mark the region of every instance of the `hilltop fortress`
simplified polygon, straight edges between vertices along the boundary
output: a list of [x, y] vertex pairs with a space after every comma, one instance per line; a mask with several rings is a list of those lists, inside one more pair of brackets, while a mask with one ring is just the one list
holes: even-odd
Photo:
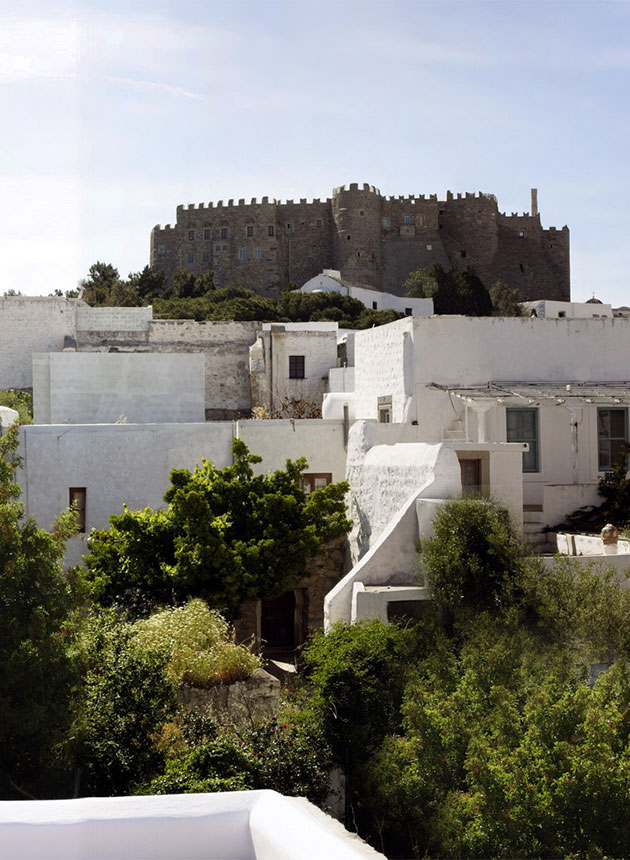
[[325, 269], [337, 269], [345, 281], [402, 296], [402, 285], [409, 272], [438, 263], [445, 267], [472, 266], [488, 288], [498, 280], [520, 290], [524, 300], [544, 299], [570, 300], [569, 227], [542, 229], [535, 188], [531, 193], [530, 213], [500, 213], [495, 195], [482, 193], [446, 194], [446, 200], [431, 196], [385, 197], [374, 186], [354, 184], [334, 189], [332, 198], [281, 202], [267, 198], [213, 203], [177, 207], [176, 224], [154, 227], [151, 234], [151, 266], [172, 276], [179, 268], [199, 274], [212, 269], [217, 287], [237, 284], [274, 297], [291, 284], [301, 285]]

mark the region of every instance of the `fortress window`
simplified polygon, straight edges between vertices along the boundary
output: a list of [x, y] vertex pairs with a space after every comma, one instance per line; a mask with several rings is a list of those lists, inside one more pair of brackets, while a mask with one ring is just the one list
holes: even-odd
[[287, 223], [286, 225], [286, 229], [289, 230], [291, 229], [291, 223]]
[[428, 251], [432, 251], [432, 244], [426, 244], [426, 250]]
[[215, 246], [215, 251], [219, 251], [221, 250], [221, 246], [222, 245], [218, 244], [216, 245]]
[[187, 263], [189, 263], [189, 264], [194, 262], [194, 255], [192, 252], [188, 252], [187, 255]]
[[225, 244], [221, 246], [221, 249], [224, 251], [226, 251], [228, 248], [227, 244]]
[[228, 237], [228, 228], [221, 228], [220, 237], [222, 239], [227, 239]]
[[519, 263], [519, 268], [522, 273], [526, 272], [525, 271], [524, 265], [523, 263]]
[[245, 260], [246, 256], [245, 251], [246, 250], [241, 248], [239, 249], [238, 250], [238, 259], [241, 260]]
[[273, 225], [269, 225], [267, 229], [267, 233], [269, 237], [273, 237], [275, 234], [275, 229]]
[[202, 255], [202, 260], [204, 263], [208, 263], [210, 259], [210, 255], [208, 251], [204, 251]]
[[204, 241], [205, 240], [210, 240], [211, 238], [211, 230], [209, 229], [204, 229], [203, 234]]
[[188, 240], [190, 240], [191, 241], [195, 239], [195, 231], [193, 230], [188, 230]]
[[424, 217], [423, 215], [419, 215], [418, 217], [417, 215], [417, 222], [420, 227], [424, 226]]
[[408, 316], [412, 316], [412, 308], [405, 308], [405, 315]]
[[163, 255], [165, 252], [165, 246], [163, 245], [158, 245], [157, 248], [157, 254], [159, 255]]
[[378, 303], [375, 301], [373, 301], [372, 304], [372, 309], [377, 310], [378, 308]]
[[382, 219], [382, 224], [383, 228], [389, 228], [389, 218], [386, 217]]
[[255, 248], [254, 251], [254, 258], [257, 259], [261, 259], [262, 255], [261, 253], [261, 249], [257, 248]]
[[466, 250], [461, 250], [461, 257], [462, 259], [466, 258], [467, 254]]
[[412, 223], [412, 219], [410, 215], [405, 215], [403, 219], [404, 226], [405, 225], [411, 225]]
[[296, 379], [305, 379], [305, 355], [289, 355], [289, 378]]
[[322, 219], [317, 219], [316, 222], [316, 227], [321, 228], [322, 226]]
[[246, 227], [246, 233], [247, 237], [253, 237], [254, 235], [254, 227], [250, 225]]
[[520, 231], [519, 233], [519, 237], [523, 238], [525, 235], [523, 231]]
[[364, 216], [364, 210], [360, 210], [360, 216]]
[[350, 241], [351, 240], [351, 236], [349, 235], [347, 235], [347, 241]]

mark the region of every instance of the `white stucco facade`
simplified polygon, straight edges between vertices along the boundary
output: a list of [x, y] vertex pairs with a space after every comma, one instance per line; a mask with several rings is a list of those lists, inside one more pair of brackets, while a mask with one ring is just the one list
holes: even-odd
[[125, 504], [131, 509], [162, 508], [171, 470], [175, 468], [194, 469], [203, 457], [220, 469], [232, 463], [231, 442], [236, 437], [243, 439], [253, 453], [261, 455], [264, 460], [254, 468], [259, 473], [285, 468], [286, 460], [305, 456], [309, 462], [308, 473], [330, 474], [332, 481], [343, 480], [345, 473], [344, 429], [342, 422], [276, 420], [266, 421], [100, 425], [31, 425], [20, 428], [20, 450], [24, 466], [18, 473], [26, 515], [33, 516], [40, 526], [47, 528], [69, 504], [71, 487], [85, 489], [85, 534], [72, 538], [68, 545], [67, 564], [77, 564], [85, 551], [85, 539], [92, 528], [106, 528], [111, 515], [121, 513]]
[[435, 444], [443, 441], [453, 443], [508, 442], [508, 410], [530, 409], [536, 425], [537, 464], [523, 473], [523, 504], [541, 509], [541, 525], [554, 525], [569, 512], [597, 500], [597, 482], [602, 473], [600, 443], [607, 445], [601, 426], [602, 410], [624, 410], [627, 435], [630, 386], [625, 380], [630, 361], [630, 320], [619, 318], [576, 319], [562, 318], [480, 318], [437, 316], [426, 319], [407, 319], [356, 334], [355, 392], [353, 396], [355, 417], [378, 420], [382, 410], [388, 408], [390, 421], [414, 425], [420, 441]]
[[130, 423], [180, 422], [203, 421], [205, 416], [204, 378], [204, 363], [202, 354], [134, 353], [87, 353], [65, 352], [59, 353], [37, 354], [33, 355], [33, 397], [35, 422], [45, 424], [72, 423], [78, 424], [115, 422], [123, 415]]
[[334, 292], [354, 298], [362, 302], [366, 308], [377, 310], [392, 310], [410, 316], [430, 316], [433, 312], [434, 307], [432, 298], [414, 298], [399, 296], [346, 283], [341, 280], [340, 272], [336, 270], [326, 270], [307, 281], [298, 291], [306, 293], [320, 292], [327, 293]]

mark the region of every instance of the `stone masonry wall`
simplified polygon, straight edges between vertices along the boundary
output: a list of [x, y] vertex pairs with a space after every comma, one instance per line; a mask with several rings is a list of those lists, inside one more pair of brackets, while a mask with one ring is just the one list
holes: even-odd
[[374, 186], [353, 184], [335, 189], [331, 199], [282, 203], [268, 198], [246, 204], [244, 200], [177, 207], [176, 225], [156, 226], [151, 235], [151, 265], [171, 275], [180, 268], [199, 274], [213, 269], [217, 287], [239, 284], [264, 295], [276, 296], [292, 283], [302, 284], [326, 268], [338, 269], [345, 281], [400, 295], [404, 292], [402, 285], [409, 272], [438, 263], [446, 267], [472, 266], [489, 288], [499, 279], [521, 291], [524, 299], [546, 299], [569, 300], [569, 228], [543, 230], [538, 213], [501, 214], [493, 194], [447, 194], [444, 201], [435, 196], [384, 197]]

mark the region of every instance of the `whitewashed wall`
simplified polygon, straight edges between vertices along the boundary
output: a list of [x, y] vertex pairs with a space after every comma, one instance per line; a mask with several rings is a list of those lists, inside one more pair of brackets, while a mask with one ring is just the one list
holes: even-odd
[[34, 414], [36, 423], [113, 423], [122, 415], [131, 423], [204, 421], [205, 415], [204, 378], [204, 362], [201, 354], [80, 353], [51, 353], [33, 356], [34, 375], [33, 386]]
[[64, 337], [73, 337], [75, 330], [75, 314], [78, 301], [59, 297], [0, 297], [0, 388], [30, 388], [32, 384], [32, 354], [38, 352], [59, 351], [64, 348]]

